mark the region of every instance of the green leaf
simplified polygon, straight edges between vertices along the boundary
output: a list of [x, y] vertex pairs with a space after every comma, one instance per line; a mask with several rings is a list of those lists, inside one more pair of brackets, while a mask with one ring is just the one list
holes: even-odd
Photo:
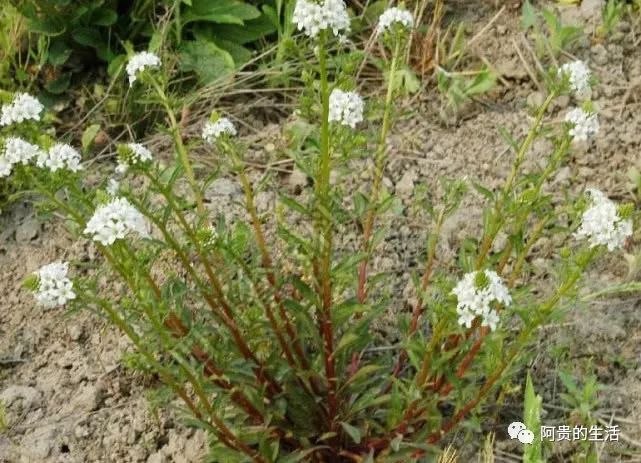
[[110, 77], [114, 77], [122, 68], [125, 64], [127, 60], [127, 55], [123, 54], [114, 57], [109, 63], [107, 70], [107, 72]]
[[496, 75], [490, 71], [485, 69], [480, 73], [479, 73], [468, 87], [466, 91], [466, 96], [468, 97], [485, 93], [492, 89], [495, 85], [496, 81]]
[[108, 27], [116, 23], [118, 17], [117, 12], [109, 8], [104, 7], [98, 9], [93, 12], [92, 17], [92, 24], [95, 25]]
[[67, 44], [64, 40], [60, 39], [56, 39], [51, 42], [49, 49], [47, 57], [49, 62], [52, 66], [57, 67], [62, 65], [68, 60], [71, 55], [73, 50]]
[[356, 427], [349, 424], [345, 422], [340, 422], [341, 425], [345, 431], [357, 445], [361, 442], [361, 434], [360, 430]]
[[313, 214], [302, 204], [294, 199], [283, 194], [280, 194], [279, 197], [280, 201], [287, 207], [292, 210], [309, 217]]
[[100, 124], [92, 124], [85, 129], [83, 133], [81, 141], [83, 150], [85, 152], [92, 146], [97, 134], [100, 130]]
[[199, 78], [202, 83], [206, 84], [211, 83], [231, 73], [235, 67], [234, 61], [230, 54], [212, 42], [199, 41], [185, 41], [180, 49], [180, 58], [181, 70], [185, 72], [193, 71]]
[[207, 28], [212, 36], [219, 40], [223, 40], [241, 45], [253, 42], [277, 31], [276, 26], [272, 23], [267, 14], [262, 13], [258, 18], [245, 21], [243, 25], [233, 24], [219, 24], [215, 29]]
[[260, 11], [250, 4], [235, 0], [193, 0], [191, 7], [187, 9], [183, 16], [183, 25], [195, 21], [205, 21], [217, 23], [244, 25], [244, 21], [254, 19], [260, 17]]
[[96, 28], [86, 27], [76, 29], [72, 33], [72, 38], [79, 44], [93, 48], [97, 48], [103, 44], [102, 36]]
[[523, 463], [543, 463], [544, 461], [542, 454], [542, 445], [540, 437], [537, 433], [541, 425], [540, 416], [542, 405], [542, 397], [535, 394], [534, 388], [530, 374], [528, 371], [526, 383], [524, 402], [524, 423], [528, 429], [535, 434], [534, 442], [530, 445], [524, 445]]
[[70, 73], [64, 73], [54, 80], [49, 82], [45, 85], [45, 89], [49, 92], [53, 94], [61, 94], [65, 92], [69, 87], [72, 74]]
[[64, 33], [66, 29], [65, 25], [53, 19], [33, 19], [29, 21], [28, 28], [29, 32], [43, 35], [51, 37], [60, 35]]
[[532, 6], [529, 0], [525, 0], [523, 4], [522, 9], [521, 22], [522, 28], [526, 30], [535, 25], [537, 21], [537, 17], [536, 12]]

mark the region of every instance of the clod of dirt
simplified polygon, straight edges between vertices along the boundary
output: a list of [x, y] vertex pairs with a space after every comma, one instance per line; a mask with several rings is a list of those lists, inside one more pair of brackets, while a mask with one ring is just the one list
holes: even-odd
[[26, 219], [26, 220], [16, 228], [16, 241], [21, 242], [26, 242], [36, 239], [40, 231], [40, 223], [34, 218]]

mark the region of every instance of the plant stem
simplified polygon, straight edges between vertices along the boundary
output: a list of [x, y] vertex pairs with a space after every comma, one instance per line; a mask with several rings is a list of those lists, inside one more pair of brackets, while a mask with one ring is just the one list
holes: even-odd
[[382, 125], [375, 158], [375, 169], [368, 211], [364, 224], [363, 241], [363, 250], [366, 254], [359, 267], [359, 272], [357, 296], [359, 302], [364, 304], [367, 294], [367, 269], [369, 261], [369, 255], [371, 251], [371, 237], [373, 230], [377, 209], [377, 204], [379, 196], [386, 159], [386, 145], [387, 135], [391, 125], [391, 114], [393, 106], [393, 100], [395, 80], [395, 75], [397, 70], [401, 48], [401, 39], [397, 37], [388, 75], [388, 83], [384, 109]]
[[332, 255], [333, 227], [331, 213], [331, 198], [329, 192], [329, 181], [331, 169], [330, 135], [329, 120], [329, 93], [328, 70], [326, 43], [327, 39], [327, 31], [322, 31], [319, 36], [318, 48], [319, 52], [321, 111], [320, 149], [316, 188], [317, 212], [316, 239], [317, 247], [320, 251], [320, 260], [316, 259], [314, 265], [317, 275], [319, 294], [321, 299], [320, 330], [323, 339], [325, 372], [327, 379], [328, 422], [330, 431], [335, 431], [337, 423], [335, 419], [338, 411], [338, 405], [336, 393], [337, 387], [337, 381], [335, 367], [333, 331], [331, 310], [332, 302], [332, 289], [330, 268]]
[[549, 106], [557, 95], [557, 90], [550, 93], [540, 108], [536, 116], [534, 123], [525, 139], [519, 148], [513, 164], [511, 172], [504, 186], [502, 194], [495, 202], [494, 215], [496, 223], [488, 225], [492, 228], [485, 231], [484, 237], [478, 255], [475, 266], [477, 270], [481, 269], [485, 259], [490, 251], [496, 237], [503, 226], [505, 219], [503, 209], [505, 198], [512, 193], [511, 190], [526, 154], [535, 139], [544, 116]]
[[[264, 231], [256, 210], [254, 198], [254, 192], [245, 170], [244, 165], [234, 146], [227, 143], [225, 147], [230, 154], [235, 168], [238, 173], [245, 196], [246, 207], [251, 219], [258, 247], [261, 254], [262, 264], [267, 273], [267, 279], [274, 292], [274, 299], [279, 309], [279, 313], [282, 320], [285, 325], [285, 330], [294, 345], [294, 350], [303, 368], [308, 369], [309, 365], [299, 338], [290, 320], [284, 305], [276, 277], [274, 272], [273, 261], [266, 242]], [[293, 361], [293, 356], [290, 352], [289, 346], [285, 343], [284, 338], [275, 324], [274, 318], [274, 327], [277, 337], [282, 340], [282, 347], [286, 356]], [[265, 308], [271, 312], [268, 303]]]
[[189, 154], [183, 142], [180, 127], [177, 121], [175, 113], [169, 102], [167, 95], [155, 78], [150, 77], [150, 80], [160, 99], [169, 119], [170, 125], [170, 131], [173, 139], [180, 163], [185, 171], [185, 174], [194, 194], [198, 212], [202, 216], [207, 215], [205, 210], [201, 192], [196, 181], [194, 172], [189, 158]]

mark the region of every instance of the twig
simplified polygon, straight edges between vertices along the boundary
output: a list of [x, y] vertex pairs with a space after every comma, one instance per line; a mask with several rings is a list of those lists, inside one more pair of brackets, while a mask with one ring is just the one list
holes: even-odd
[[511, 39], [514, 48], [517, 54], [525, 68], [528, 74], [539, 90], [543, 90], [543, 87], [536, 77], [536, 76], [524, 57], [518, 45], [514, 39]]

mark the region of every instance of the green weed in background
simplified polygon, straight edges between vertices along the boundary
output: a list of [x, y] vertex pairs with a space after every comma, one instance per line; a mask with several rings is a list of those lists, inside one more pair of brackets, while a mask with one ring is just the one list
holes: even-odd
[[[179, 57], [179, 68], [186, 73], [194, 73], [201, 83], [209, 83], [231, 72], [250, 60], [255, 50], [260, 49], [265, 38], [281, 30], [281, 16], [284, 5], [283, 0], [268, 0], [250, 3], [242, 0], [178, 0], [172, 1], [70, 0], [14, 0], [13, 4], [26, 21], [25, 33], [39, 42], [40, 59], [36, 64], [46, 91], [57, 96], [66, 92], [77, 74], [103, 67], [113, 76], [126, 60], [128, 48], [138, 49], [147, 47], [166, 48]], [[29, 48], [19, 50], [18, 55], [33, 55], [35, 47], [29, 43]], [[19, 69], [14, 67], [13, 71], [18, 80], [23, 80]], [[164, 25], [160, 30], [156, 28], [157, 23]]]

